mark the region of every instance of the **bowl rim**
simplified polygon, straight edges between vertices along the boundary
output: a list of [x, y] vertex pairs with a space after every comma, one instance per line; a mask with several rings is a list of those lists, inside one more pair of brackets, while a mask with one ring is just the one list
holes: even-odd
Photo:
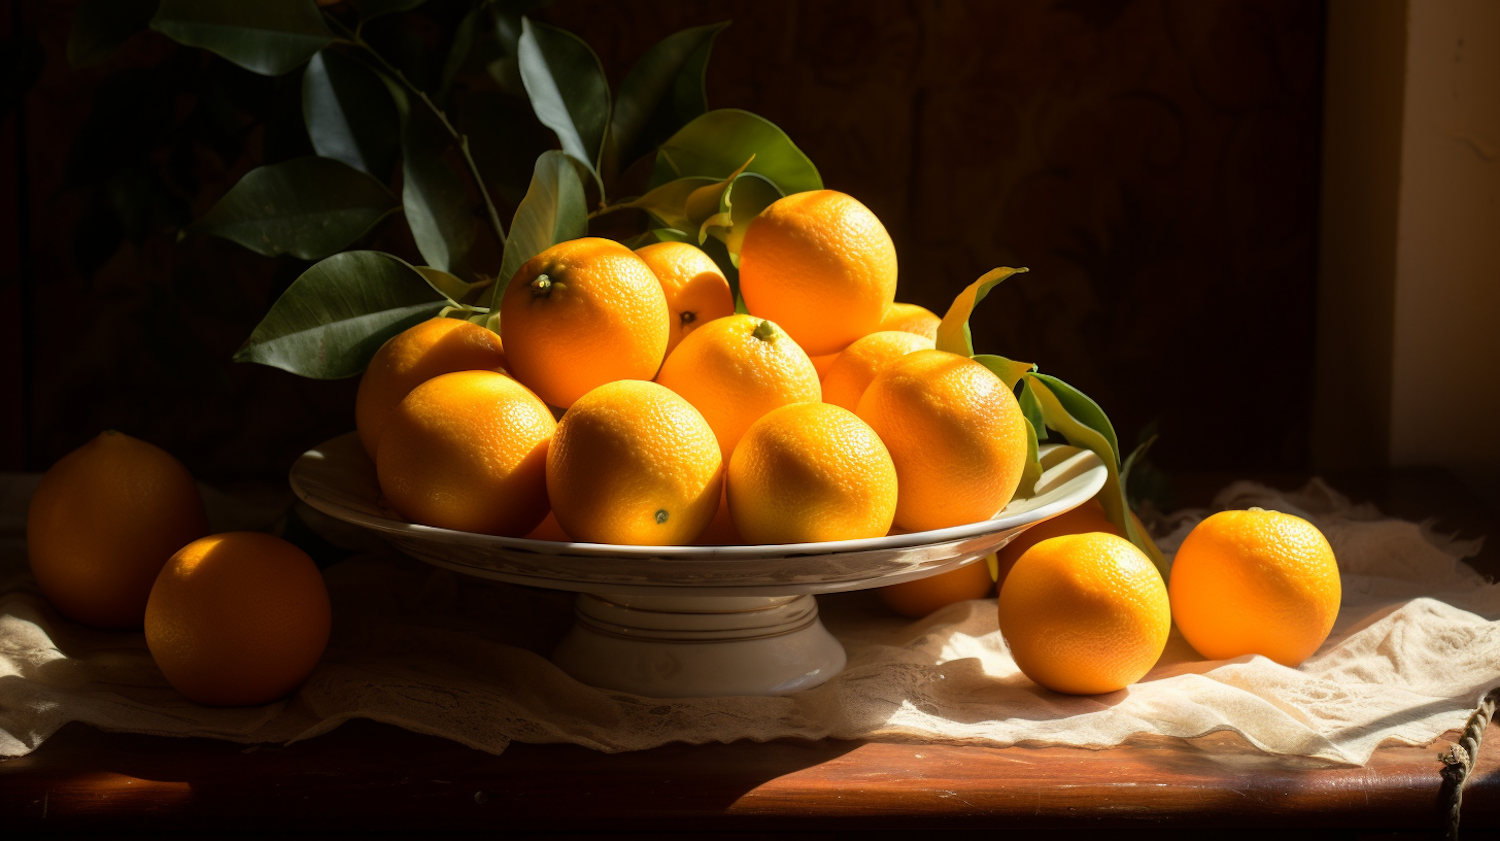
[[[807, 543], [781, 544], [656, 546], [552, 541], [464, 532], [373, 515], [318, 493], [310, 485], [325, 461], [362, 459], [371, 476], [362, 489], [367, 495], [373, 484], [373, 467], [354, 431], [327, 440], [302, 454], [289, 470], [289, 483], [299, 499], [328, 516], [379, 532], [427, 542], [485, 547], [536, 554], [581, 557], [650, 559], [666, 561], [687, 560], [769, 559], [791, 556], [817, 556], [917, 548], [945, 544], [1038, 523], [1058, 515], [1097, 495], [1109, 477], [1102, 461], [1093, 451], [1061, 444], [1045, 444], [1038, 448], [1046, 480], [1064, 483], [1082, 475], [1087, 477], [1083, 487], [1036, 507], [1009, 512], [1009, 505], [989, 519], [940, 529], [871, 538]], [[367, 501], [378, 500], [378, 485]], [[357, 464], [344, 464], [345, 469], [359, 469]]]

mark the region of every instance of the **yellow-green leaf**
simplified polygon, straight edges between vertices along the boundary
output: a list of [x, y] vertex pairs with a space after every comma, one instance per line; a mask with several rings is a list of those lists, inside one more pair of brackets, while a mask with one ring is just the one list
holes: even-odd
[[1138, 527], [1129, 510], [1120, 476], [1118, 456], [1111, 442], [1112, 430], [1109, 437], [1072, 414], [1046, 382], [1055, 379], [1036, 374], [1027, 374], [1025, 378], [1040, 406], [1047, 425], [1062, 434], [1070, 444], [1096, 452], [1107, 469], [1108, 477], [1099, 497], [1111, 522], [1120, 527], [1130, 541], [1147, 555], [1166, 579], [1169, 571], [1165, 557], [1144, 530]]
[[993, 287], [1015, 274], [1027, 272], [1027, 268], [1000, 267], [987, 272], [958, 295], [940, 323], [936, 339], [936, 348], [969, 357], [975, 355], [968, 321], [974, 309]]

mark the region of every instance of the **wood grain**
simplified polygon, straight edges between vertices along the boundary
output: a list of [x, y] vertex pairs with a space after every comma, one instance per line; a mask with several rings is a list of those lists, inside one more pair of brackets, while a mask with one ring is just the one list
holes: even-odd
[[[476, 829], [500, 827], [529, 831], [759, 830], [964, 829], [1039, 827], [1319, 827], [1421, 829], [1439, 826], [1437, 747], [1387, 746], [1365, 767], [1330, 766], [1257, 754], [1218, 738], [1194, 745], [1142, 743], [1103, 751], [1063, 748], [989, 748], [824, 741], [667, 747], [611, 756], [568, 745], [514, 745], [498, 757], [385, 725], [355, 720], [322, 737], [285, 747], [244, 746], [203, 739], [170, 740], [69, 726], [28, 757], [0, 764], [0, 809], [11, 829], [224, 829], [229, 816], [235, 829]], [[1469, 829], [1500, 827], [1500, 738], [1487, 745], [1465, 799], [1464, 825]]]

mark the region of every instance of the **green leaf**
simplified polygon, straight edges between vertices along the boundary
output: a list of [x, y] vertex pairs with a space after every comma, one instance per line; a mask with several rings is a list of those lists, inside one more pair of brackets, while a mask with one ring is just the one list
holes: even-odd
[[663, 143], [658, 152], [649, 187], [654, 188], [683, 177], [697, 176], [724, 179], [752, 155], [755, 161], [745, 170], [767, 177], [784, 195], [823, 188], [823, 182], [815, 166], [781, 129], [758, 115], [736, 109], [722, 109], [708, 112], [696, 118]]
[[1027, 454], [1020, 483], [1016, 492], [1017, 497], [1031, 497], [1034, 493], [1036, 484], [1042, 476], [1043, 468], [1039, 461], [1039, 447], [1037, 430], [1030, 419], [1023, 416], [1027, 431]]
[[1014, 389], [1025, 373], [1036, 371], [1037, 367], [1031, 363], [1014, 361], [998, 355], [973, 355], [974, 361], [978, 362], [997, 375], [1008, 388]]
[[359, 12], [361, 21], [366, 22], [388, 14], [412, 10], [422, 5], [426, 0], [356, 0], [355, 4]]
[[688, 197], [687, 210], [690, 224], [696, 226], [699, 232], [698, 243], [700, 247], [711, 234], [724, 242], [726, 249], [737, 265], [740, 248], [750, 222], [771, 204], [784, 196], [776, 185], [757, 173], [737, 170], [725, 181], [710, 187], [701, 187]]
[[1037, 373], [1029, 378], [1034, 385], [1038, 381], [1044, 383], [1070, 415], [1097, 431], [1105, 437], [1112, 453], [1116, 454], [1116, 462], [1118, 466], [1120, 449], [1116, 434], [1109, 419], [1098, 404], [1078, 389], [1053, 376]]
[[443, 157], [454, 144], [451, 136], [428, 108], [413, 106], [405, 89], [383, 74], [381, 79], [395, 103], [402, 125], [401, 138], [403, 185], [402, 202], [406, 218], [419, 251], [428, 264], [442, 271], [463, 274], [471, 270], [470, 257], [476, 243], [476, 218], [465, 182]]
[[726, 22], [682, 30], [661, 40], [640, 58], [621, 83], [612, 116], [609, 141], [619, 161], [626, 163], [634, 160], [708, 109], [703, 80], [715, 36], [730, 24]]
[[489, 306], [492, 311], [497, 311], [509, 281], [525, 262], [555, 244], [584, 236], [587, 232], [587, 210], [582, 183], [573, 164], [564, 152], [551, 150], [538, 157], [529, 189], [517, 209], [506, 245], [501, 271], [492, 288]]
[[399, 152], [400, 119], [388, 90], [378, 77], [360, 63], [338, 53], [325, 50], [313, 57], [304, 73], [302, 87], [302, 111], [310, 140], [318, 155], [342, 161], [383, 181], [388, 177]]
[[521, 76], [536, 116], [546, 126], [555, 132], [563, 150], [588, 166], [591, 172], [597, 173], [610, 117], [611, 104], [607, 81], [602, 66], [593, 51], [578, 37], [564, 30], [524, 18], [517, 50]]
[[128, 38], [146, 29], [156, 10], [158, 0], [81, 0], [75, 12], [67, 46], [67, 57], [71, 66], [77, 68], [92, 66], [105, 60]]
[[341, 162], [327, 158], [309, 156], [250, 170], [194, 227], [196, 231], [226, 238], [268, 257], [286, 253], [305, 260], [319, 260], [355, 242], [386, 216], [400, 207], [383, 183]]
[[484, 3], [476, 3], [462, 18], [455, 30], [454, 36], [443, 65], [435, 99], [440, 102], [447, 101], [449, 91], [454, 80], [466, 61], [474, 44], [481, 18], [486, 12]]
[[313, 0], [162, 0], [150, 24], [152, 28], [185, 45], [207, 49], [251, 71], [268, 76], [281, 75], [301, 65], [334, 39]]
[[986, 273], [960, 293], [955, 299], [939, 325], [936, 340], [936, 349], [972, 357], [974, 352], [968, 321], [974, 309], [993, 287], [1015, 274], [1027, 272], [1027, 268], [999, 267]]
[[1048, 439], [1045, 423], [1040, 405], [1027, 382], [1023, 378], [1018, 401], [1021, 411], [1042, 441]]
[[665, 228], [687, 231], [697, 228], [690, 220], [687, 209], [688, 200], [696, 190], [721, 183], [718, 179], [707, 177], [689, 177], [675, 180], [654, 188], [645, 195], [637, 199], [619, 204], [613, 207], [639, 208], [648, 212]]
[[484, 307], [476, 307], [471, 301], [482, 294], [487, 296], [487, 288], [493, 281], [489, 279], [470, 283], [451, 274], [428, 266], [418, 266], [414, 269], [423, 277], [432, 288], [455, 305], [470, 310], [489, 311]]
[[[1096, 405], [1081, 393], [1053, 377], [1030, 372], [1025, 378], [1028, 386], [1033, 390], [1047, 425], [1061, 433], [1070, 444], [1094, 451], [1105, 465], [1108, 475], [1099, 497], [1111, 522], [1120, 527], [1127, 537], [1151, 559], [1165, 579], [1169, 572], [1166, 559], [1145, 531], [1138, 527], [1129, 510], [1119, 470], [1119, 462], [1113, 429]], [[1086, 409], [1090, 405], [1099, 417], [1080, 417], [1073, 414], [1072, 408]], [[1104, 418], [1102, 428], [1095, 426], [1100, 418]], [[1088, 402], [1086, 406], [1079, 401], [1079, 397]], [[1065, 393], [1071, 393], [1066, 400], [1061, 395]]]
[[309, 268], [282, 294], [234, 357], [236, 361], [254, 362], [280, 368], [302, 376], [319, 379], [334, 379], [358, 375], [381, 344], [397, 333], [438, 313], [449, 303], [435, 294], [415, 268], [391, 255], [371, 250], [338, 253]]

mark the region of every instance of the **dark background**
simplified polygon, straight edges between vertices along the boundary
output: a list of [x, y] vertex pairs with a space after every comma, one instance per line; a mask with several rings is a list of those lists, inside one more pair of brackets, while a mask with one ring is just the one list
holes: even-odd
[[[580, 35], [598, 52], [613, 85], [657, 39], [684, 27], [733, 20], [716, 42], [706, 81], [710, 107], [745, 107], [779, 124], [819, 166], [826, 185], [858, 197], [882, 219], [896, 243], [901, 273], [898, 297], [942, 313], [955, 293], [997, 264], [1031, 267], [987, 298], [972, 323], [978, 349], [1035, 362], [1093, 396], [1108, 411], [1127, 450], [1145, 429], [1161, 433], [1152, 457], [1164, 470], [1310, 470], [1318, 165], [1324, 5], [1306, 0], [1020, 0], [1012, 2], [593, 2], [558, 0], [535, 14]], [[296, 454], [353, 426], [354, 380], [323, 382], [229, 360], [273, 299], [306, 265], [290, 258], [266, 259], [222, 240], [182, 232], [253, 166], [311, 152], [294, 129], [301, 72], [268, 80], [147, 31], [100, 65], [73, 70], [65, 57], [73, 3], [20, 0], [2, 8], [6, 74], [0, 142], [4, 197], [0, 229], [0, 359], [0, 470], [39, 470], [109, 426], [168, 447], [205, 480], [281, 479]], [[434, 78], [461, 6], [434, 0], [393, 24], [384, 44], [415, 72]], [[453, 86], [451, 107], [470, 133], [522, 146], [547, 141], [526, 118], [498, 106], [482, 73], [464, 73]], [[514, 177], [489, 167], [502, 205], [515, 200]], [[376, 247], [410, 250], [399, 230], [376, 232]]]

